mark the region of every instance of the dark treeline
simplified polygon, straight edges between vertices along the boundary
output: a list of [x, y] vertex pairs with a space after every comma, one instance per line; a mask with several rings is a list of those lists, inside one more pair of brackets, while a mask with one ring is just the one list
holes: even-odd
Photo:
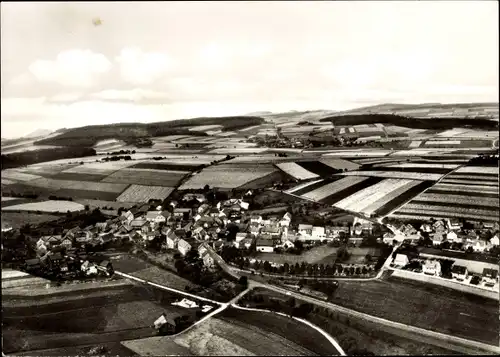
[[457, 128], [457, 127], [479, 129], [494, 130], [498, 130], [498, 122], [483, 118], [462, 118], [458, 117], [442, 118], [424, 118], [426, 119], [408, 117], [390, 114], [362, 114], [360, 115], [343, 115], [324, 118], [319, 121], [324, 122], [331, 122], [335, 125], [355, 125], [379, 123], [418, 129], [439, 129], [441, 130]]
[[45, 139], [35, 142], [36, 145], [52, 145], [78, 147], [79, 146], [92, 147], [100, 141], [110, 139], [116, 139], [125, 141], [129, 145], [136, 145], [137, 147], [152, 145], [151, 138], [160, 136], [177, 135], [208, 136], [205, 132], [191, 131], [189, 129], [195, 126], [204, 125], [221, 125], [223, 131], [230, 130], [234, 130], [252, 126], [263, 123], [264, 119], [257, 117], [227, 117], [205, 118], [187, 119], [145, 124], [143, 123], [124, 123], [105, 125], [86, 126], [69, 130], [55, 137]]
[[62, 148], [52, 148], [7, 154], [1, 156], [1, 169], [15, 168], [38, 163], [62, 159], [97, 155], [95, 149], [82, 147], [78, 148], [60, 147]]

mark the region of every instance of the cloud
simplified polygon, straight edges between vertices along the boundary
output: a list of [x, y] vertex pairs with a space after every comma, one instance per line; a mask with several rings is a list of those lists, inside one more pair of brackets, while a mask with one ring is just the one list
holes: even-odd
[[61, 103], [74, 102], [81, 98], [82, 98], [83, 94], [81, 93], [61, 93], [53, 96], [48, 99], [49, 102], [54, 103]]
[[176, 66], [175, 61], [164, 53], [153, 52], [149, 53], [145, 52], [138, 48], [135, 47], [131, 48], [126, 48], [122, 49], [120, 55], [115, 58], [120, 67], [121, 76], [124, 81], [137, 85], [145, 85], [150, 84], [160, 78]]
[[90, 97], [96, 99], [110, 101], [126, 101], [138, 103], [152, 102], [163, 102], [168, 101], [169, 97], [167, 93], [148, 90], [137, 88], [130, 90], [106, 90], [99, 92], [91, 94]]
[[112, 64], [103, 54], [97, 53], [87, 50], [74, 49], [65, 51], [59, 53], [55, 60], [37, 60], [29, 66], [29, 71], [39, 82], [54, 82], [64, 86], [72, 87], [85, 88], [91, 87], [96, 81], [99, 75], [106, 73], [112, 68]]

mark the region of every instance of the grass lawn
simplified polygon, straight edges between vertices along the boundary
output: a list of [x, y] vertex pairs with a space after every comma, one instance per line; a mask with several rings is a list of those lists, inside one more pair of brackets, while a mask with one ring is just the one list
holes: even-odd
[[[330, 264], [334, 263], [336, 257], [336, 253], [339, 248], [326, 245], [321, 245], [323, 246], [315, 247], [299, 255], [268, 253], [259, 253], [256, 255], [256, 259], [267, 260], [271, 262], [284, 264], [285, 263], [292, 264], [305, 262], [312, 264]], [[379, 255], [379, 249], [375, 248], [348, 248], [348, 251], [351, 255], [348, 261], [344, 262], [348, 264], [363, 263], [367, 253], [375, 257]]]
[[389, 277], [386, 281], [369, 281], [361, 283], [357, 282], [341, 281], [332, 302], [352, 309], [398, 322], [487, 343], [498, 345], [499, 320], [498, 315], [498, 302], [477, 296], [463, 294], [454, 290], [443, 288], [438, 286]]

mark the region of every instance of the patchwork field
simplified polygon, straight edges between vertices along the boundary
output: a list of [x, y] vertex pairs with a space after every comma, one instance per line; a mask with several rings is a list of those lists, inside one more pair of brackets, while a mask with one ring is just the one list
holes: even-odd
[[5, 169], [7, 170], [2, 170], [2, 179], [5, 179], [17, 182], [26, 182], [31, 181], [42, 178], [42, 176], [25, 173], [17, 169]]
[[174, 189], [173, 187], [153, 186], [132, 185], [124, 191], [116, 200], [120, 202], [149, 202], [150, 199], [159, 199], [164, 200], [172, 193]]
[[352, 195], [334, 204], [335, 207], [345, 210], [361, 213], [370, 216], [377, 210], [386, 204], [420, 183], [420, 181], [403, 179], [385, 179], [385, 180], [359, 191]]
[[263, 178], [277, 171], [271, 164], [253, 165], [238, 164], [236, 165], [226, 164], [222, 165], [212, 166], [204, 169], [199, 173], [193, 176], [179, 187], [180, 190], [203, 188], [206, 184], [211, 187], [228, 188], [234, 188], [242, 186], [255, 180]]
[[186, 174], [185, 172], [161, 170], [133, 169], [126, 168], [115, 172], [105, 178], [102, 182], [117, 184], [129, 184], [153, 186], [174, 187]]
[[68, 211], [74, 212], [83, 210], [84, 206], [78, 203], [70, 201], [59, 201], [49, 200], [51, 201], [39, 202], [25, 203], [11, 206], [7, 207], [2, 207], [2, 211], [37, 211], [53, 213], [56, 212], [64, 213]]
[[496, 167], [483, 167], [465, 166], [448, 175], [442, 180], [423, 193], [417, 196], [407, 204], [392, 214], [395, 217], [404, 218], [409, 219], [419, 217], [424, 219], [431, 216], [445, 218], [462, 218], [475, 220], [498, 221], [500, 213], [498, 202], [499, 197], [498, 182], [498, 172]]

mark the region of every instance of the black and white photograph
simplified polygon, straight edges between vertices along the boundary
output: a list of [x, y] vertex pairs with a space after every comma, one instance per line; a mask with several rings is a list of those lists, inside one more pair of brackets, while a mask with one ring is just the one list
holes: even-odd
[[302, 1], [63, 1], [59, 2], [5, 1], [1, 2], [1, 250], [2, 356], [387, 356], [500, 355], [499, 46], [499, 5], [497, 1]]

